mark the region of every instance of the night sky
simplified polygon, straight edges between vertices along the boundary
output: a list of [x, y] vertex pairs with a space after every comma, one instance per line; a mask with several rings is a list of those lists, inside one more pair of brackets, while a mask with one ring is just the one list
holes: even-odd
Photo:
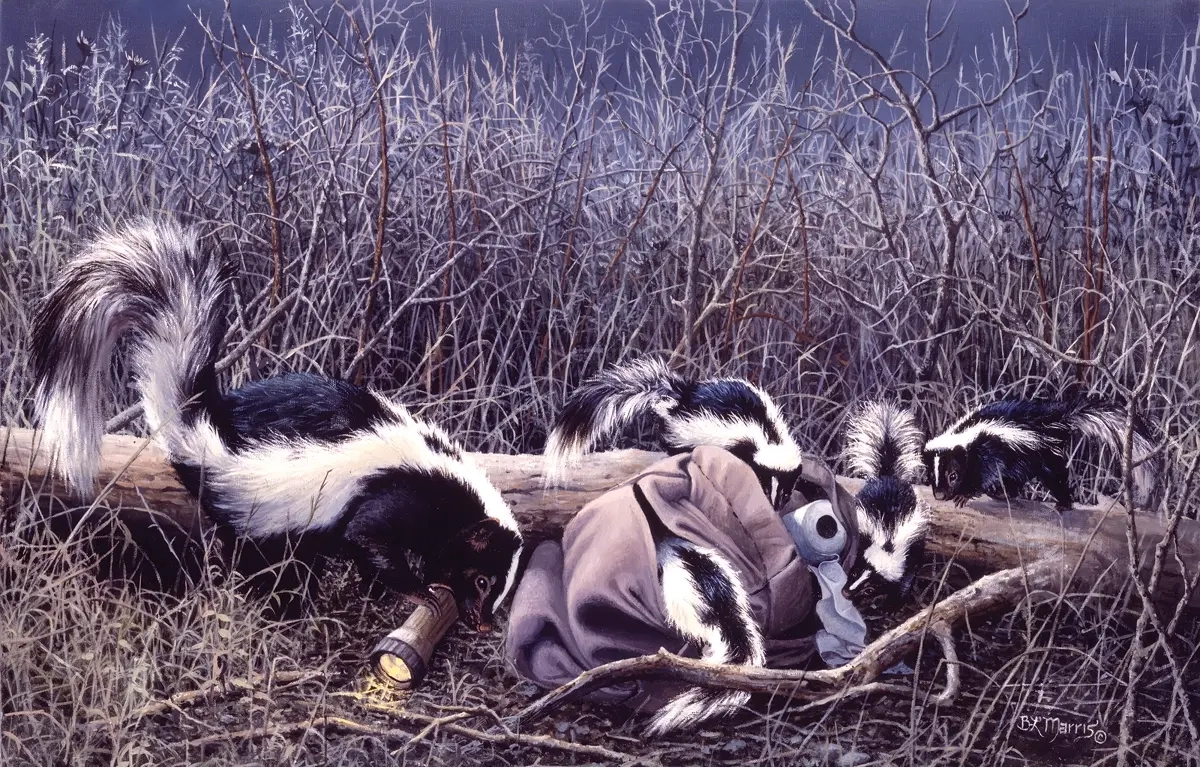
[[[1165, 48], [1174, 52], [1183, 36], [1195, 34], [1200, 0], [1034, 0], [1030, 18], [1025, 22], [1023, 38], [1031, 53], [1044, 54], [1051, 49], [1066, 54], [1073, 60], [1076, 53], [1092, 56], [1095, 41], [1102, 39], [1107, 57], [1120, 57], [1128, 46], [1152, 55]], [[198, 38], [192, 13], [216, 16], [223, 11], [224, 0], [0, 0], [0, 38], [5, 46], [21, 45], [37, 31], [73, 38], [80, 29], [94, 35], [107, 15], [117, 13], [130, 32], [130, 47], [150, 59], [153, 29], [161, 45], [164, 35], [185, 32], [185, 40], [192, 48]], [[496, 41], [496, 13], [499, 9], [501, 31], [508, 40], [535, 39], [549, 31], [553, 12], [572, 19], [579, 15], [579, 0], [433, 0], [426, 4], [448, 47], [478, 51], [493, 49]], [[901, 30], [917, 31], [925, 0], [860, 0], [861, 14], [868, 35], [880, 44], [889, 44]], [[1003, 29], [1004, 12], [1001, 0], [960, 0], [953, 27], [959, 38], [959, 51], [968, 56], [973, 48], [986, 48], [990, 37]], [[820, 31], [801, 0], [767, 0], [760, 16], [787, 29], [799, 28], [802, 51], [814, 51]], [[596, 32], [613, 34], [619, 27], [644, 30], [651, 12], [646, 0], [610, 0], [605, 3]], [[285, 22], [285, 0], [232, 0], [237, 23], [252, 28]], [[310, 0], [314, 6], [330, 6], [330, 0]], [[347, 5], [354, 6], [359, 0], [348, 0]]]

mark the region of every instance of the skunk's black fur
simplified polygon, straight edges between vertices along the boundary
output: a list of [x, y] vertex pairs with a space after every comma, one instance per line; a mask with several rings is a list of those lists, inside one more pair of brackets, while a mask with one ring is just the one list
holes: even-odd
[[[1073, 432], [1099, 441], [1119, 452], [1125, 443], [1126, 410], [1109, 402], [1087, 396], [1062, 400], [1011, 399], [994, 402], [976, 410], [925, 444], [923, 456], [936, 499], [951, 499], [960, 505], [983, 493], [998, 499], [1018, 498], [1029, 481], [1040, 480], [1054, 498], [1060, 512], [1072, 508], [1073, 499], [1069, 481], [1070, 438]], [[1158, 471], [1156, 459], [1147, 459], [1134, 468], [1135, 503], [1142, 506], [1150, 501]], [[1139, 419], [1134, 422], [1133, 455], [1135, 463], [1151, 453], [1155, 441], [1146, 424]]]
[[[646, 519], [656, 551], [659, 581], [668, 620], [681, 637], [702, 647], [702, 659], [716, 663], [762, 667], [765, 663], [765, 651], [761, 631], [750, 610], [748, 596], [731, 564], [719, 553], [676, 536], [664, 524], [638, 484], [634, 482], [633, 493]], [[715, 691], [694, 687], [678, 695], [657, 712], [648, 730], [652, 734], [660, 734], [730, 714], [749, 701], [749, 694], [743, 692]]]
[[662, 442], [670, 453], [687, 452], [701, 445], [720, 446], [751, 465], [776, 509], [784, 507], [798, 481], [802, 457], [779, 410], [768, 394], [743, 379], [731, 378], [691, 380], [672, 372], [660, 359], [646, 358], [609, 368], [587, 381], [570, 397], [553, 425], [544, 452], [551, 465], [550, 475], [559, 473], [561, 466], [592, 450], [596, 444], [645, 414], [657, 419]]
[[920, 476], [922, 436], [911, 413], [897, 405], [885, 402], [869, 402], [855, 410], [848, 423], [844, 453], [850, 473], [867, 479], [857, 496], [857, 517], [862, 552], [848, 581], [850, 592], [879, 578], [892, 588], [897, 598], [904, 599], [910, 593], [916, 571], [922, 560], [930, 515], [927, 506], [917, 498], [912, 485]]
[[[99, 238], [68, 266], [34, 317], [33, 356], [36, 380], [35, 408], [60, 475], [77, 491], [91, 491], [104, 424], [101, 401], [115, 342], [128, 331], [135, 335], [132, 363], [147, 422], [168, 455], [180, 479], [242, 551], [238, 567], [248, 572], [285, 565], [273, 589], [288, 614], [302, 604], [294, 598], [315, 586], [327, 556], [344, 555], [354, 559], [367, 583], [385, 586], [428, 604], [427, 585], [444, 582], [455, 591], [463, 616], [484, 631], [491, 623], [493, 610], [513, 586], [522, 540], [510, 509], [483, 471], [465, 459], [462, 449], [438, 427], [414, 418], [404, 407], [371, 390], [321, 376], [289, 373], [225, 393], [218, 386], [215, 364], [223, 340], [231, 269], [200, 247], [196, 233], [170, 221], [143, 220]], [[424, 582], [408, 566], [408, 552], [424, 560]]]

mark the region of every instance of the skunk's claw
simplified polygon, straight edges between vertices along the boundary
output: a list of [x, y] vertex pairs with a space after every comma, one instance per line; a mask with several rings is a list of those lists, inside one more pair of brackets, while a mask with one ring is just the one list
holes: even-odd
[[404, 596], [407, 601], [415, 607], [423, 607], [436, 616], [441, 610], [440, 603], [432, 587], [425, 587], [423, 589], [405, 593]]

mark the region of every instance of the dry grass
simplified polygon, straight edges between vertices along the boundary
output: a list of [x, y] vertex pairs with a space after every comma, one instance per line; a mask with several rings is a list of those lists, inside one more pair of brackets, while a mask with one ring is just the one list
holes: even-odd
[[[789, 39], [748, 30], [745, 7], [680, 0], [618, 60], [587, 11], [537, 46], [507, 40], [483, 57], [452, 54], [418, 15], [396, 9], [370, 14], [294, 5], [289, 28], [254, 37], [227, 18], [197, 19], [209, 39], [196, 76], [186, 78], [169, 40], [151, 63], [127, 59], [119, 27], [84, 45], [40, 38], [9, 55], [0, 103], [0, 422], [27, 424], [29, 311], [81, 237], [134, 214], [169, 210], [202, 224], [241, 264], [227, 373], [230, 385], [292, 369], [356, 377], [426, 408], [475, 450], [536, 452], [565, 393], [602, 366], [637, 353], [663, 352], [691, 370], [750, 376], [777, 396], [805, 448], [833, 459], [847, 403], [888, 392], [907, 400], [931, 429], [989, 396], [1090, 390], [1126, 400], [1160, 430], [1173, 467], [1159, 514], [1195, 516], [1199, 456], [1197, 195], [1200, 178], [1197, 40], [1151, 72], [1128, 62], [1027, 62], [1016, 7], [1011, 29], [961, 71], [935, 14], [924, 39], [895, 50], [867, 48], [849, 24], [850, 3], [812, 3], [834, 40], [808, 84], [788, 80]], [[561, 748], [518, 743], [490, 713], [506, 716], [534, 695], [503, 667], [497, 642], [454, 635], [427, 686], [397, 713], [378, 710], [379, 696], [358, 697], [363, 652], [401, 617], [360, 599], [350, 576], [332, 586], [314, 619], [275, 625], [211, 568], [179, 598], [99, 580], [83, 542], [59, 543], [20, 504], [5, 513], [0, 538], [0, 763], [365, 762], [491, 763], [605, 761]], [[1151, 610], [1152, 581], [1118, 595], [1068, 594], [1057, 608], [1037, 598], [958, 637], [966, 694], [951, 706], [868, 698], [793, 717], [776, 701], [743, 721], [676, 742], [644, 743], [621, 712], [579, 707], [538, 726], [535, 733], [671, 763], [818, 762], [839, 757], [903, 763], [1199, 763], [1195, 616]], [[1123, 493], [1120, 470], [1131, 458], [1085, 452], [1078, 456], [1083, 492]], [[1039, 712], [1102, 728], [1106, 742], [1037, 735], [1025, 728]], [[211, 694], [138, 717], [154, 701], [211, 688]], [[452, 704], [472, 711], [425, 734], [428, 723]], [[927, 602], [940, 579], [935, 563], [925, 575]], [[919, 670], [923, 681], [938, 675], [935, 652]], [[114, 413], [132, 402], [126, 389], [111, 403]]]
[[[790, 715], [787, 701], [756, 700], [750, 713], [692, 734], [646, 743], [640, 736], [645, 719], [618, 710], [590, 705], [568, 706], [524, 731], [508, 718], [541, 693], [506, 670], [498, 633], [482, 639], [459, 625], [442, 646], [425, 684], [409, 697], [376, 686], [366, 672], [365, 656], [377, 638], [404, 617], [397, 603], [369, 603], [348, 568], [335, 575], [311, 618], [289, 624], [274, 623], [214, 568], [179, 597], [99, 580], [87, 537], [66, 545], [48, 535], [4, 535], [0, 688], [4, 695], [0, 759], [4, 764], [195, 763], [381, 764], [399, 761], [438, 764], [618, 763], [818, 765], [833, 760], [926, 764], [1111, 763], [1125, 683], [1119, 671], [1137, 611], [1127, 595], [1071, 594], [1056, 615], [1053, 595], [1035, 596], [1008, 615], [974, 625], [958, 636], [964, 693], [952, 704], [933, 704], [927, 692], [941, 687], [945, 672], [940, 655], [932, 648], [913, 664], [922, 683], [910, 702], [888, 697], [856, 697], [822, 711]], [[1171, 695], [1172, 677], [1163, 664], [1143, 682], [1144, 729], [1135, 745], [1136, 761], [1186, 763], [1194, 757], [1180, 741], [1186, 733]], [[1053, 717], [1079, 732], [1051, 735], [1030, 730], [1033, 716]], [[920, 603], [934, 600], [940, 563], [929, 564]], [[877, 630], [901, 618], [867, 605], [868, 622]], [[970, 578], [951, 568], [945, 590]]]

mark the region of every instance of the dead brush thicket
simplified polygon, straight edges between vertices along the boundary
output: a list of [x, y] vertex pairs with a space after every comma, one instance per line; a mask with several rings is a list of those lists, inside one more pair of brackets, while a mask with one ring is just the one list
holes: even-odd
[[[252, 35], [227, 16], [196, 20], [207, 43], [189, 73], [169, 39], [149, 61], [130, 56], [115, 24], [96, 40], [37, 40], [9, 53], [1, 99], [0, 423], [28, 425], [26, 350], [30, 310], [76, 242], [99, 227], [142, 212], [171, 211], [202, 224], [241, 264], [225, 374], [233, 383], [295, 369], [355, 377], [425, 408], [475, 450], [536, 452], [564, 394], [599, 367], [636, 353], [663, 352], [692, 369], [750, 376], [778, 397], [806, 448], [833, 460], [847, 404], [886, 392], [907, 400], [930, 428], [992, 395], [1052, 395], [1078, 388], [1120, 397], [1160, 429], [1172, 466], [1161, 514], [1194, 516], [1200, 455], [1196, 425], [1200, 296], [1197, 292], [1198, 35], [1148, 70], [1134, 61], [1028, 63], [1018, 7], [988, 58], [961, 59], [933, 12], [915, 45], [877, 50], [859, 36], [853, 3], [810, 1], [814, 21], [829, 32], [811, 82], [788, 79], [794, 42], [751, 21], [745, 4], [675, 0], [644, 36], [620, 41], [595, 35], [596, 11], [586, 10], [539, 45], [507, 40], [477, 56], [454, 55], [418, 14], [293, 4], [288, 26]], [[364, 603], [348, 575], [332, 584], [313, 619], [278, 626], [207, 569], [182, 597], [165, 598], [98, 579], [82, 540], [63, 544], [41, 532], [26, 502], [6, 510], [0, 540], [0, 762], [601, 762], [631, 759], [669, 762], [1198, 763], [1196, 617], [1152, 606], [1157, 582], [1131, 582], [1121, 594], [1031, 595], [1008, 615], [972, 624], [958, 637], [963, 696], [934, 705], [941, 656], [929, 653], [910, 701], [859, 697], [817, 713], [789, 714], [782, 701], [763, 703], [751, 718], [648, 744], [620, 712], [570, 707], [523, 734], [503, 719], [535, 695], [503, 668], [498, 646], [454, 632], [423, 691], [399, 704], [360, 689], [362, 653], [399, 619], [394, 607]], [[1129, 457], [1084, 455], [1081, 483], [1116, 496]], [[922, 603], [967, 578], [954, 565], [927, 565]], [[131, 404], [128, 390], [112, 402], [113, 414]]]

